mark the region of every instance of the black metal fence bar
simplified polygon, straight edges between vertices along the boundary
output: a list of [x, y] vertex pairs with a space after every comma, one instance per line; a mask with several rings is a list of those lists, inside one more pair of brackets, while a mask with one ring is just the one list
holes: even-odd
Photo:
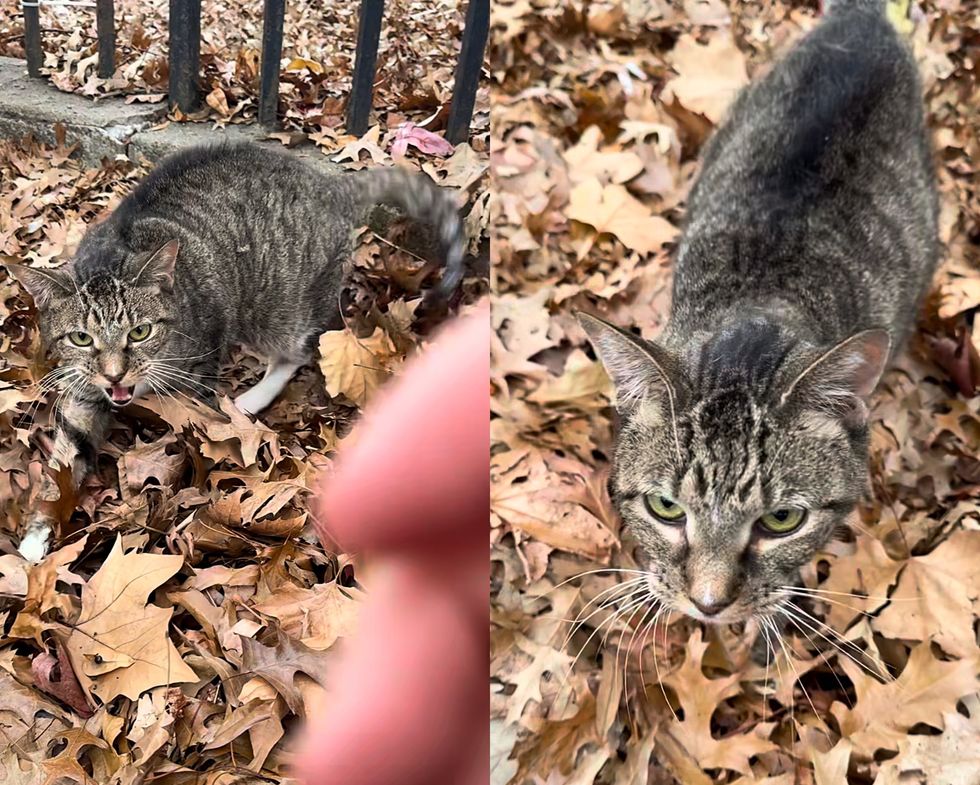
[[361, 136], [368, 130], [368, 122], [373, 100], [373, 91], [380, 33], [385, 0], [362, 0], [360, 14], [354, 71], [347, 111], [347, 129], [350, 134]]
[[114, 16], [114, 0], [97, 0], [96, 11], [98, 46], [98, 77], [106, 79], [112, 77], [115, 70], [114, 57], [115, 39]]
[[457, 144], [467, 140], [483, 63], [484, 54], [489, 32], [490, 0], [470, 0], [467, 9], [460, 53], [455, 74], [454, 89], [447, 128], [446, 137], [451, 144]]
[[176, 107], [185, 113], [194, 112], [199, 106], [200, 38], [201, 0], [169, 0], [169, 102], [172, 107]]
[[[200, 105], [200, 42], [201, 0], [169, 0], [169, 103], [185, 114], [196, 111]], [[447, 140], [456, 145], [468, 138], [489, 30], [490, 0], [469, 0], [446, 133]], [[384, 0], [361, 0], [355, 64], [347, 110], [347, 131], [359, 137], [367, 131], [372, 104]], [[276, 127], [286, 0], [264, 0], [264, 18], [258, 120], [265, 127]], [[109, 79], [115, 71], [114, 0], [95, 0], [98, 41], [98, 76]], [[42, 0], [22, 0], [27, 64], [30, 77], [40, 77], [43, 64], [39, 10]]]
[[40, 77], [43, 63], [43, 55], [41, 44], [40, 23], [38, 1], [31, 3], [22, 3], [22, 9], [24, 14], [25, 48], [28, 70], [30, 77]]
[[260, 91], [258, 114], [259, 123], [268, 128], [277, 127], [277, 113], [279, 90], [279, 73], [282, 51], [285, 4], [285, 0], [265, 0], [261, 63]]

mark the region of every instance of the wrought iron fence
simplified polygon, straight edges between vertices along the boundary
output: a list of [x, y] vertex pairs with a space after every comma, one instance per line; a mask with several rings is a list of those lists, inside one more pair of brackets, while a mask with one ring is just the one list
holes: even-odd
[[[194, 112], [200, 106], [200, 44], [201, 0], [169, 0], [169, 104], [186, 113]], [[468, 137], [489, 29], [490, 0], [468, 0], [461, 47], [455, 70], [455, 81], [446, 133], [447, 140], [456, 145]], [[347, 108], [347, 131], [358, 136], [367, 132], [372, 105], [379, 43], [385, 0], [361, 0], [354, 70]], [[42, 77], [43, 60], [39, 7], [46, 4], [95, 6], [98, 47], [98, 74], [100, 78], [110, 78], [115, 70], [114, 0], [22, 0], [27, 64], [30, 77]], [[258, 120], [265, 127], [278, 128], [278, 97], [286, 0], [264, 0], [263, 30], [259, 84]]]

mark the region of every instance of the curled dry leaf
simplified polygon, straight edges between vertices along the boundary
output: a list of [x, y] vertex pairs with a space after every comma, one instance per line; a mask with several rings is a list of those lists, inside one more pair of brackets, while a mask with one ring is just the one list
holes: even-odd
[[57, 657], [44, 652], [34, 657], [31, 664], [31, 669], [38, 687], [69, 706], [82, 717], [86, 718], [92, 715], [92, 710], [88, 703], [73, 669], [63, 643], [56, 639]]
[[397, 129], [391, 148], [391, 155], [396, 158], [404, 157], [410, 145], [427, 154], [443, 156], [451, 155], [455, 149], [446, 139], [411, 122], [405, 122]]

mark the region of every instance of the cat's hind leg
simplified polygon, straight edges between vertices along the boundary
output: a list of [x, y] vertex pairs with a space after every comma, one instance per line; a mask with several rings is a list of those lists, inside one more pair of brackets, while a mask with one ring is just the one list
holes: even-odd
[[269, 362], [263, 377], [256, 385], [235, 399], [236, 406], [247, 414], [256, 414], [270, 405], [281, 392], [296, 372], [305, 363], [290, 358], [280, 357], [273, 357]]

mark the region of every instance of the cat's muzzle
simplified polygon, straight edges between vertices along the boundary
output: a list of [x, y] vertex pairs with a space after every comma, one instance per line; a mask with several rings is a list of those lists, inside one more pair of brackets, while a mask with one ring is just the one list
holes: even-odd
[[127, 386], [114, 384], [109, 387], [104, 389], [112, 405], [118, 407], [124, 406], [131, 402], [134, 396], [135, 386]]

